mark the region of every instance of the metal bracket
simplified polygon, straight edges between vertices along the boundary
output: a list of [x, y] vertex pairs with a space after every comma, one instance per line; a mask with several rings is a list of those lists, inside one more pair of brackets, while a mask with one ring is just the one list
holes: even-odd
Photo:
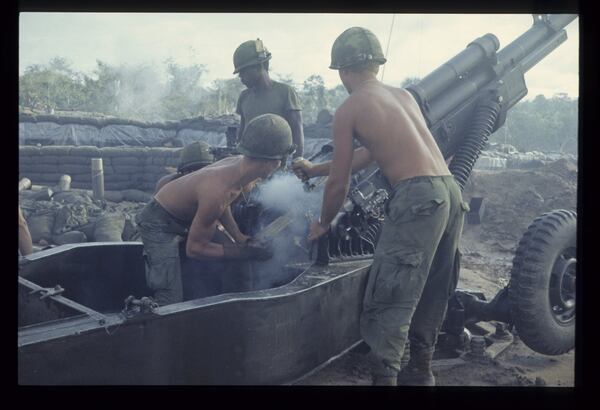
[[73, 309], [87, 315], [94, 320], [96, 320], [101, 326], [105, 326], [107, 322], [107, 317], [104, 315], [76, 302], [61, 295], [65, 290], [59, 285], [57, 285], [53, 288], [44, 288], [20, 276], [18, 277], [19, 283], [33, 290], [28, 293], [31, 295], [38, 293], [42, 293], [41, 300], [51, 297], [55, 302]]
[[124, 301], [125, 305], [124, 310], [123, 308], [122, 313], [128, 320], [138, 315], [143, 314], [151, 314], [160, 306], [150, 297], [143, 297], [137, 300], [133, 295], [129, 295]]
[[62, 294], [62, 293], [66, 290], [59, 285], [57, 285], [53, 288], [49, 287], [50, 288], [43, 288], [35, 289], [29, 292], [30, 295], [37, 293], [41, 293], [40, 300], [42, 300], [50, 296], [54, 296]]

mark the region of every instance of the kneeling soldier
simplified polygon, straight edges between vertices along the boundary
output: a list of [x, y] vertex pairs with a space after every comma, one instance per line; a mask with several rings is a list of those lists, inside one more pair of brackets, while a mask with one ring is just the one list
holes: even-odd
[[[257, 241], [241, 233], [231, 214], [230, 204], [246, 189], [260, 179], [267, 179], [294, 150], [289, 125], [282, 117], [274, 114], [263, 114], [249, 122], [237, 148], [243, 155], [228, 157], [196, 171], [180, 177], [163, 186], [138, 215], [138, 224], [144, 248], [147, 286], [154, 291], [154, 297], [159, 306], [183, 301], [183, 296], [179, 250], [179, 244], [187, 234], [186, 257], [202, 260], [265, 260], [272, 257], [270, 250]], [[219, 221], [234, 239], [235, 243], [220, 244], [212, 241]]]

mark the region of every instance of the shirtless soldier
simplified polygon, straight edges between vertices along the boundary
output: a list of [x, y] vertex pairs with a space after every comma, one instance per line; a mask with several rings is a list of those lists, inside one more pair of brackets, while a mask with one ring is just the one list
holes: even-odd
[[[242, 192], [258, 180], [268, 178], [280, 165], [282, 159], [293, 152], [290, 125], [282, 118], [273, 114], [264, 114], [249, 122], [237, 148], [243, 155], [228, 157], [194, 172], [182, 176], [164, 185], [138, 215], [138, 224], [144, 248], [147, 286], [154, 291], [154, 299], [160, 306], [182, 301], [183, 296], [179, 252], [179, 244], [187, 234], [186, 253], [188, 258], [215, 260], [267, 260], [273, 254], [257, 241], [241, 233], [231, 214], [230, 205]], [[212, 241], [218, 220], [237, 242], [221, 244]]]
[[196, 141], [187, 145], [181, 150], [179, 162], [176, 173], [171, 173], [159, 179], [156, 184], [154, 194], [156, 194], [165, 184], [186, 174], [197, 170], [214, 162], [214, 156], [211, 150], [211, 145], [203, 141]]
[[[466, 205], [462, 201], [460, 189], [452, 176], [415, 100], [407, 90], [387, 86], [375, 79], [380, 65], [386, 62], [379, 42], [371, 31], [356, 26], [343, 32], [335, 41], [332, 48], [330, 68], [338, 70], [341, 81], [350, 95], [336, 111], [333, 121], [333, 135], [334, 149], [332, 161], [315, 165], [304, 159], [293, 164], [296, 175], [311, 177], [329, 175], [326, 182], [320, 220], [311, 224], [309, 239], [314, 240], [327, 233], [347, 194], [350, 174], [364, 168], [375, 161], [391, 186], [391, 195], [385, 207], [385, 220], [375, 252], [364, 297], [360, 328], [363, 339], [371, 348], [373, 383], [383, 385], [436, 385], [430, 366], [438, 333], [446, 311], [448, 299], [458, 280], [458, 273], [454, 266]], [[407, 338], [410, 342], [410, 362], [400, 373], [400, 362]], [[363, 145], [353, 150], [353, 137]]]

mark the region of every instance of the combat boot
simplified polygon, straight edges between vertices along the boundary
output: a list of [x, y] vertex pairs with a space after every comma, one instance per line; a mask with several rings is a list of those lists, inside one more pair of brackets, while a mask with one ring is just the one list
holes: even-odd
[[371, 370], [372, 378], [372, 385], [377, 386], [396, 386], [396, 380], [398, 375], [398, 371], [390, 366], [383, 360], [379, 358], [371, 352], [369, 355], [369, 362]]
[[431, 362], [434, 351], [434, 347], [430, 347], [420, 346], [415, 343], [411, 343], [410, 348], [410, 359], [406, 367], [402, 368], [398, 374], [397, 381], [397, 386], [435, 386], [435, 378], [431, 370]]

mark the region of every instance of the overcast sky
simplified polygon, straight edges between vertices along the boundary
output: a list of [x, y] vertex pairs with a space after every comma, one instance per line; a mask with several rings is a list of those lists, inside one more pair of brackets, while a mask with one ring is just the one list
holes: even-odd
[[[408, 76], [423, 77], [466, 47], [469, 42], [489, 32], [498, 36], [501, 49], [531, 27], [533, 17], [529, 14], [395, 14], [358, 14], [188, 13], [28, 13], [20, 13], [19, 30], [19, 61], [20, 73], [30, 64], [45, 64], [56, 55], [66, 58], [74, 69], [91, 75], [98, 59], [112, 65], [147, 63], [163, 67], [162, 61], [170, 57], [182, 65], [203, 64], [208, 71], [204, 76], [205, 86], [217, 78], [233, 78], [232, 54], [242, 41], [261, 38], [272, 56], [270, 69], [274, 75], [290, 76], [299, 85], [311, 74], [321, 74], [328, 88], [341, 84], [336, 71], [329, 69], [331, 45], [337, 36], [349, 27], [360, 26], [370, 29], [379, 39], [388, 60], [384, 72], [380, 71], [384, 82], [397, 85]], [[567, 40], [525, 75], [529, 99], [541, 93], [548, 97], [560, 92], [577, 98], [579, 85], [579, 19], [567, 25]]]

